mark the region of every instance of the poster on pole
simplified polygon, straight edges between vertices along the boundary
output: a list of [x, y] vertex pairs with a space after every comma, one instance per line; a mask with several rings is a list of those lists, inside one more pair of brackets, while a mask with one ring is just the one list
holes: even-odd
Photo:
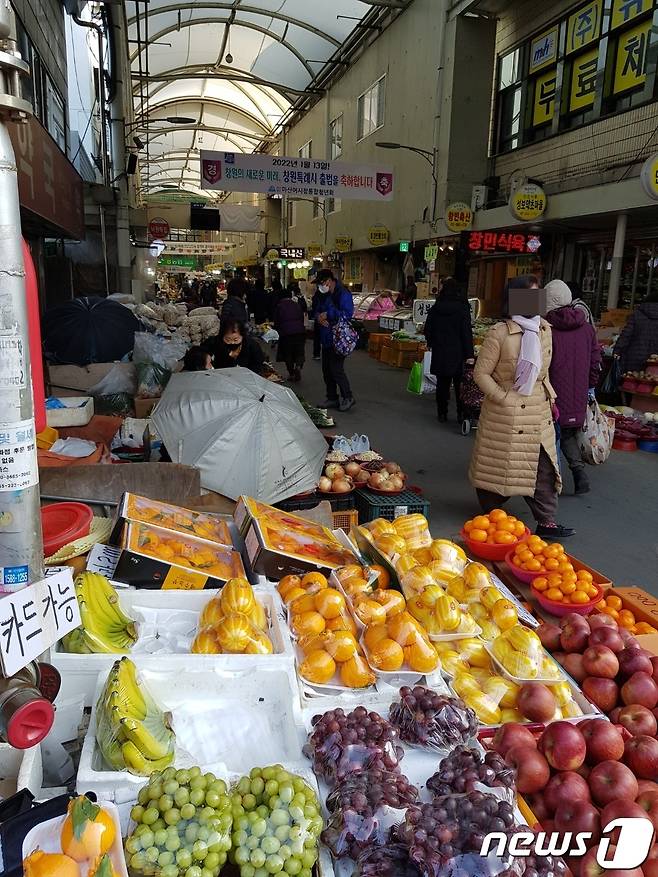
[[391, 167], [345, 163], [338, 161], [267, 155], [206, 151], [200, 152], [202, 189], [284, 195], [292, 197], [324, 197], [348, 200], [392, 201], [394, 196], [394, 173]]

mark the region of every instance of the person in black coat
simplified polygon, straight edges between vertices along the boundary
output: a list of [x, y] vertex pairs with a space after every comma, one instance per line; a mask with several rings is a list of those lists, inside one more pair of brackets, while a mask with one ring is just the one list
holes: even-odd
[[474, 358], [474, 352], [470, 308], [460, 292], [453, 278], [445, 278], [438, 299], [429, 312], [424, 331], [428, 346], [432, 352], [431, 373], [437, 377], [436, 399], [438, 420], [445, 423], [447, 419], [451, 384], [454, 384], [457, 410], [457, 419], [461, 421], [461, 403], [459, 390], [464, 363]]

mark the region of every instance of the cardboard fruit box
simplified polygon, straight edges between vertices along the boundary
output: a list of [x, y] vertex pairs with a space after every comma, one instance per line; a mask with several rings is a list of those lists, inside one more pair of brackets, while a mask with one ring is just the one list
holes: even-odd
[[286, 575], [318, 571], [328, 576], [333, 570], [354, 562], [354, 555], [338, 541], [330, 530], [325, 531], [328, 535], [324, 538], [289, 530], [287, 532], [271, 526], [261, 519], [252, 519], [248, 527], [245, 537], [246, 552], [250, 565], [255, 572], [277, 581]]
[[[122, 497], [118, 507], [114, 530], [122, 529], [124, 522], [140, 522], [186, 535], [194, 536], [232, 548], [233, 542], [227, 521], [217, 515], [191, 510], [178, 506], [153, 500], [136, 494], [125, 492]], [[115, 535], [113, 530], [113, 540], [119, 542], [120, 532]]]
[[277, 529], [284, 533], [291, 532], [315, 537], [324, 541], [333, 539], [332, 532], [322, 525], [295, 514], [261, 502], [251, 497], [241, 496], [234, 510], [234, 522], [240, 533], [244, 536], [253, 520], [257, 520], [273, 529]]

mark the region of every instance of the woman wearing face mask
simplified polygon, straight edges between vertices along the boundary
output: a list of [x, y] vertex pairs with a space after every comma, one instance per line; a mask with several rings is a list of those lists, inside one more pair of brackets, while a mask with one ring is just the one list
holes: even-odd
[[327, 393], [326, 400], [317, 407], [325, 409], [339, 409], [342, 413], [350, 410], [355, 404], [350, 384], [344, 369], [346, 356], [338, 353], [334, 348], [333, 328], [341, 321], [348, 321], [352, 318], [354, 311], [353, 297], [349, 291], [339, 283], [330, 269], [322, 269], [317, 273], [318, 290], [325, 297], [319, 305], [316, 320], [319, 325], [320, 339], [322, 350], [322, 369]]
[[[551, 325], [539, 316], [512, 315], [489, 330], [481, 347], [474, 371], [474, 379], [485, 395], [469, 475], [484, 513], [491, 511], [512, 496], [523, 496], [537, 522], [536, 534], [549, 539], [563, 538], [576, 532], [555, 522], [561, 485], [552, 408], [556, 395], [547, 377], [552, 355]], [[537, 289], [537, 277], [529, 275], [510, 281], [510, 289]]]
[[219, 334], [215, 339], [214, 356], [214, 365], [216, 369], [220, 369], [241, 366], [261, 375], [266, 371], [264, 366], [265, 358], [262, 349], [256, 340], [248, 335], [244, 323], [231, 319], [222, 321]]

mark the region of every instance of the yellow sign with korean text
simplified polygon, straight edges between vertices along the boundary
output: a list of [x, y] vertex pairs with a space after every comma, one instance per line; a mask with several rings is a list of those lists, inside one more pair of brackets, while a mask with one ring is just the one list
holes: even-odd
[[382, 225], [375, 226], [372, 226], [368, 231], [368, 240], [372, 246], [381, 246], [389, 242], [390, 233], [388, 228]]
[[555, 113], [556, 83], [556, 68], [552, 68], [546, 72], [541, 74], [535, 78], [535, 85], [533, 105], [533, 126], [538, 127], [553, 120]]
[[306, 248], [306, 253], [308, 258], [312, 259], [316, 257], [321, 257], [323, 253], [323, 248], [321, 244], [313, 242], [308, 244]]
[[547, 204], [547, 197], [542, 187], [533, 183], [527, 183], [516, 190], [512, 195], [509, 202], [509, 206], [512, 213], [519, 221], [531, 221], [539, 219], [544, 214]]
[[349, 252], [352, 247], [352, 237], [345, 235], [336, 236], [334, 245], [337, 252], [342, 253]]
[[643, 23], [621, 33], [618, 38], [617, 55], [613, 88], [613, 94], [619, 94], [635, 88], [645, 83], [647, 76], [647, 52], [652, 24], [651, 19]]
[[611, 22], [611, 28], [614, 29], [624, 26], [634, 19], [651, 10], [654, 4], [654, 0], [613, 0], [613, 4]]
[[599, 50], [597, 46], [582, 54], [577, 56], [573, 60], [569, 107], [571, 112], [585, 109], [592, 106], [595, 100]]
[[658, 152], [648, 158], [642, 168], [640, 177], [642, 186], [646, 194], [654, 201], [658, 201]]
[[362, 263], [361, 255], [352, 255], [346, 258], [344, 266], [343, 280], [345, 283], [354, 284], [361, 283], [363, 278]]
[[530, 44], [529, 63], [529, 73], [533, 74], [544, 68], [557, 60], [559, 28], [556, 26], [542, 33], [533, 39]]
[[470, 230], [472, 226], [473, 216], [473, 212], [468, 204], [464, 202], [456, 202], [449, 205], [446, 210], [445, 223], [448, 229], [455, 233]]
[[590, 0], [567, 19], [567, 38], [565, 51], [567, 55], [580, 51], [599, 38], [601, 31], [603, 0]]

